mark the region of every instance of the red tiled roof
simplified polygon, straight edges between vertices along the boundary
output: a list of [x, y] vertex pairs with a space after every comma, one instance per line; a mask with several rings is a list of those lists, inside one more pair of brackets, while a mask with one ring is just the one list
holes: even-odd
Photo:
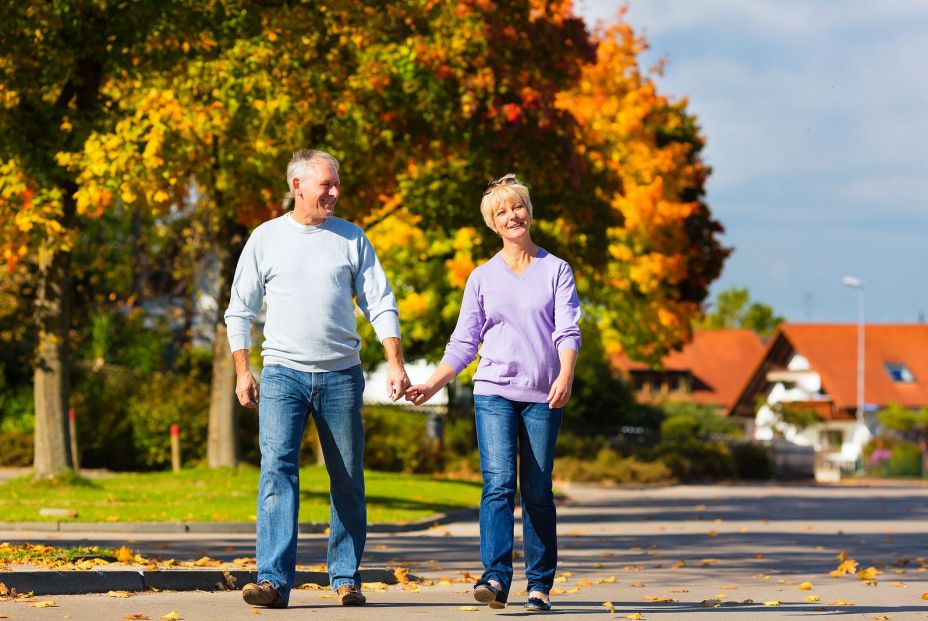
[[[928, 406], [928, 324], [870, 324], [865, 326], [865, 403], [883, 406], [891, 402], [906, 406]], [[784, 324], [779, 328], [782, 334], [799, 354], [807, 359], [811, 368], [820, 374], [823, 388], [833, 399], [837, 408], [856, 408], [857, 395], [857, 324]], [[908, 383], [894, 381], [885, 368], [885, 363], [904, 363], [916, 380]]]
[[[731, 407], [750, 375], [762, 358], [765, 347], [753, 331], [744, 329], [695, 330], [693, 340], [678, 352], [672, 352], [661, 360], [663, 371], [687, 371], [708, 389], [694, 389], [691, 394], [680, 398], [690, 398], [699, 403]], [[611, 360], [614, 366], [627, 372], [644, 371], [649, 369], [648, 365], [630, 360], [624, 355], [618, 355]]]

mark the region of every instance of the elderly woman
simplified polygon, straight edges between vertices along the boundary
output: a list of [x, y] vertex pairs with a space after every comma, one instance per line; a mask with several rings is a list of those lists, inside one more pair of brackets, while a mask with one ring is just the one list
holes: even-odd
[[505, 608], [513, 576], [512, 554], [517, 462], [522, 507], [524, 550], [529, 596], [526, 609], [538, 611], [550, 610], [549, 595], [555, 575], [557, 559], [556, 514], [552, 491], [552, 472], [555, 443], [563, 407], [570, 399], [576, 359], [581, 341], [579, 327], [580, 309], [572, 270], [567, 263], [536, 245], [531, 239], [532, 205], [527, 188], [511, 173], [489, 184], [480, 203], [484, 222], [502, 238], [502, 250], [471, 273], [466, 285], [458, 321], [439, 367], [426, 383], [411, 386], [406, 393], [407, 399], [418, 405], [425, 402], [475, 360], [480, 343], [480, 362], [474, 377], [474, 398], [479, 455], [484, 486], [480, 506], [480, 534], [483, 575], [474, 587], [474, 599], [495, 609]]

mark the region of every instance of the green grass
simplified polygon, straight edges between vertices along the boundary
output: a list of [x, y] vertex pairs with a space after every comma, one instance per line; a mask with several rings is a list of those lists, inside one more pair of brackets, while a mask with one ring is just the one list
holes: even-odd
[[[0, 520], [5, 521], [255, 521], [258, 470], [250, 465], [237, 469], [188, 469], [176, 474], [170, 472], [121, 474], [90, 480], [69, 476], [57, 481], [36, 482], [25, 477], [0, 484]], [[478, 506], [481, 486], [471, 482], [446, 480], [423, 476], [369, 471], [365, 474], [369, 522], [405, 522], [427, 517], [437, 512]], [[327, 521], [329, 517], [328, 477], [323, 467], [305, 467], [300, 472], [300, 521]], [[78, 516], [72, 519], [39, 516], [40, 508], [76, 509]]]

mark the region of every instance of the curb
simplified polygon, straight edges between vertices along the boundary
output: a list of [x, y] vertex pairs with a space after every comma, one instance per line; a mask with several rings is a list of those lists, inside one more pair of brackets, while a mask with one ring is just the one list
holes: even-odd
[[[193, 569], [189, 570], [158, 570], [154, 571], [134, 570], [48, 571], [16, 571], [0, 573], [0, 581], [9, 589], [14, 589], [21, 594], [31, 592], [35, 595], [54, 595], [100, 593], [115, 591], [139, 592], [148, 590], [189, 591], [197, 590], [212, 591], [237, 590], [249, 582], [257, 582], [257, 571], [238, 570]], [[379, 582], [395, 585], [398, 581], [393, 571], [385, 569], [363, 569], [360, 571], [362, 583]], [[312, 583], [325, 586], [329, 585], [328, 573], [315, 571], [296, 571], [294, 585]], [[415, 577], [410, 574], [409, 579], [415, 581]]]
[[[0, 531], [83, 533], [190, 533], [217, 534], [256, 534], [256, 522], [80, 522], [70, 521], [48, 522], [34, 522], [0, 522]], [[416, 521], [401, 523], [372, 523], [368, 525], [368, 533], [401, 533], [418, 531], [449, 523], [476, 520], [479, 514], [477, 508], [469, 508], [439, 514]], [[299, 524], [299, 534], [323, 534], [329, 526], [328, 522], [304, 522]]]

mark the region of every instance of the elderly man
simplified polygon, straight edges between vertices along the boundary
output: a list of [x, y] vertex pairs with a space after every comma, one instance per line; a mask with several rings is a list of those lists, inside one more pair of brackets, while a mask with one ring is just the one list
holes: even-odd
[[[362, 228], [333, 216], [340, 189], [337, 160], [327, 152], [302, 150], [295, 152], [287, 168], [287, 180], [295, 201], [293, 211], [257, 227], [247, 242], [238, 263], [225, 318], [237, 373], [236, 393], [243, 407], [259, 408], [261, 467], [257, 507], [257, 549], [258, 583], [245, 585], [242, 598], [250, 605], [286, 608], [295, 574], [299, 499], [299, 451], [310, 412], [315, 420], [330, 481], [331, 514], [328, 553], [330, 583], [344, 605], [364, 605], [358, 568], [366, 539], [366, 507], [362, 459], [364, 439], [361, 410], [364, 379], [359, 359], [360, 339], [356, 329], [354, 298], [385, 348], [388, 363], [387, 393], [395, 402], [410, 384], [403, 363], [396, 301], [377, 257]], [[248, 363], [251, 324], [265, 298], [267, 303], [260, 391]]]

